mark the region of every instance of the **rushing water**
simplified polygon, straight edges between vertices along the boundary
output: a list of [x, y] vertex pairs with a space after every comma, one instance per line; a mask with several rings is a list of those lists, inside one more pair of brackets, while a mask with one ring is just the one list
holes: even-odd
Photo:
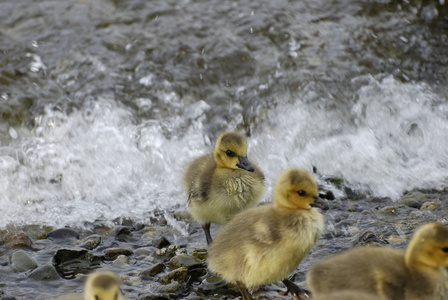
[[109, 223], [122, 217], [146, 223], [155, 211], [168, 211], [174, 207], [185, 207], [185, 195], [181, 187], [181, 178], [187, 162], [212, 148], [218, 133], [227, 130], [237, 130], [248, 136], [249, 156], [266, 172], [268, 187], [264, 200], [268, 202], [273, 180], [280, 171], [290, 166], [316, 169], [319, 182], [343, 198], [344, 190], [330, 184], [325, 178], [341, 178], [345, 186], [356, 192], [397, 200], [407, 189], [445, 189], [448, 176], [448, 104], [447, 100], [448, 42], [447, 5], [442, 1], [238, 1], [101, 1], [80, 0], [54, 1], [8, 0], [0, 3], [0, 108], [2, 115], [0, 122], [0, 226], [30, 224], [83, 227], [98, 221]]

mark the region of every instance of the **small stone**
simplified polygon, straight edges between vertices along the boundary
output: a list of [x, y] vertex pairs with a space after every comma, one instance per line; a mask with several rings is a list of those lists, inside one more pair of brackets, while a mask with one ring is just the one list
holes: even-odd
[[29, 274], [28, 277], [37, 280], [52, 280], [59, 279], [60, 277], [54, 266], [50, 264], [46, 264], [36, 269]]
[[353, 244], [353, 246], [381, 246], [385, 244], [389, 244], [387, 243], [389, 242], [382, 237], [379, 237], [371, 231], [367, 231], [360, 235], [359, 237]]
[[81, 241], [80, 240], [79, 247], [91, 250], [95, 249], [101, 243], [102, 239], [101, 235], [95, 234], [88, 236]]
[[52, 231], [47, 234], [47, 238], [51, 240], [55, 240], [74, 239], [79, 239], [79, 233], [76, 231], [72, 229], [68, 228], [61, 228]]
[[145, 279], [148, 279], [162, 272], [166, 269], [166, 266], [164, 264], [160, 263], [158, 263], [149, 268], [145, 270], [140, 273], [140, 276]]
[[441, 201], [439, 200], [436, 200], [432, 201], [428, 201], [423, 203], [420, 209], [423, 210], [432, 211], [436, 209], [441, 205]]
[[191, 220], [192, 218], [192, 217], [189, 211], [185, 210], [181, 210], [179, 211], [175, 211], [173, 215], [176, 220], [178, 221], [182, 221]]
[[59, 249], [54, 255], [53, 258], [53, 263], [55, 267], [64, 279], [70, 279], [74, 277], [77, 273], [87, 273], [102, 263], [102, 257], [94, 255], [86, 250]]
[[138, 258], [136, 259], [143, 259], [155, 253], [158, 249], [154, 247], [142, 247], [137, 249], [134, 251], [134, 255]]
[[187, 282], [189, 276], [188, 272], [188, 268], [184, 267], [183, 267], [176, 269], [162, 276], [158, 279], [158, 282], [164, 284], [168, 284], [174, 281], [181, 283]]
[[382, 214], [388, 216], [395, 216], [397, 215], [397, 211], [395, 207], [393, 206], [388, 206], [384, 207], [379, 210], [378, 211], [379, 214]]
[[117, 256], [122, 255], [128, 256], [133, 254], [133, 250], [122, 248], [110, 248], [105, 250], [105, 255], [106, 259], [112, 260], [116, 258]]
[[12, 232], [8, 233], [3, 237], [3, 241], [7, 247], [12, 248], [21, 247], [25, 247], [30, 248], [34, 245], [31, 239], [25, 232], [21, 231], [18, 232]]
[[206, 249], [196, 249], [192, 251], [192, 255], [200, 259], [206, 259], [208, 255], [208, 253]]
[[203, 266], [203, 262], [198, 258], [194, 256], [186, 254], [181, 254], [174, 257], [169, 261], [169, 265], [171, 269], [176, 269], [181, 267], [185, 267], [189, 269]]
[[17, 272], [22, 272], [30, 270], [36, 269], [38, 266], [35, 260], [29, 256], [26, 252], [22, 250], [18, 250], [11, 255], [10, 260], [12, 268]]

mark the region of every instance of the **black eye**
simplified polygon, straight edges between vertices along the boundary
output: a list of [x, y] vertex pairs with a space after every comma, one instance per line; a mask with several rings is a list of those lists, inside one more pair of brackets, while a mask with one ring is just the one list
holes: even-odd
[[95, 300], [99, 300], [99, 296], [97, 295], [95, 295]]
[[444, 247], [443, 249], [442, 247], [442, 251], [445, 253], [448, 253], [448, 247]]
[[119, 299], [118, 298], [118, 291], [115, 295], [115, 300]]
[[303, 196], [302, 197], [306, 195], [306, 192], [302, 190], [301, 190], [297, 192], [299, 195], [299, 196]]
[[225, 152], [228, 157], [234, 157], [235, 155], [235, 153], [230, 150], [228, 150]]

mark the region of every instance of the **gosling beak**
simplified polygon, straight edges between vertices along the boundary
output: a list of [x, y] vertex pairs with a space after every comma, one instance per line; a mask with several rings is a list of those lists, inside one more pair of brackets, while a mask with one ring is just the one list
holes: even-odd
[[250, 172], [254, 172], [254, 168], [251, 164], [247, 158], [248, 157], [239, 157], [239, 162], [236, 166], [242, 169], [246, 170]]
[[318, 197], [313, 197], [314, 201], [314, 202], [310, 204], [310, 206], [315, 207], [321, 208], [323, 210], [328, 210], [329, 208], [328, 204], [325, 201]]

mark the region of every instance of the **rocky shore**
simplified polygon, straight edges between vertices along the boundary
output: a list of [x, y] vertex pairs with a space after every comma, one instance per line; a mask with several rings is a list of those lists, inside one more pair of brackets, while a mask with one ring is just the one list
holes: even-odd
[[[82, 293], [86, 275], [96, 269], [107, 269], [116, 272], [122, 280], [122, 289], [126, 299], [233, 299], [239, 296], [238, 289], [207, 271], [205, 262], [207, 248], [201, 227], [193, 221], [184, 207], [179, 207], [168, 213], [157, 214], [150, 224], [137, 224], [128, 220], [117, 220], [114, 226], [105, 226], [100, 222], [91, 225], [89, 231], [76, 228], [53, 228], [37, 225], [7, 228], [0, 231], [0, 299], [49, 299], [67, 293]], [[316, 246], [291, 276], [295, 282], [306, 288], [304, 281], [306, 272], [312, 263], [339, 251], [361, 244], [368, 245], [382, 245], [404, 249], [415, 228], [423, 224], [434, 220], [448, 225], [448, 191], [423, 191], [411, 191], [395, 202], [387, 198], [375, 198], [349, 194], [349, 198], [333, 199], [331, 193], [322, 195], [326, 198], [330, 209], [325, 211], [326, 229]], [[259, 299], [291, 299], [281, 294], [285, 287], [280, 282], [254, 290], [254, 296]], [[220, 228], [212, 225], [212, 236], [216, 235]]]

